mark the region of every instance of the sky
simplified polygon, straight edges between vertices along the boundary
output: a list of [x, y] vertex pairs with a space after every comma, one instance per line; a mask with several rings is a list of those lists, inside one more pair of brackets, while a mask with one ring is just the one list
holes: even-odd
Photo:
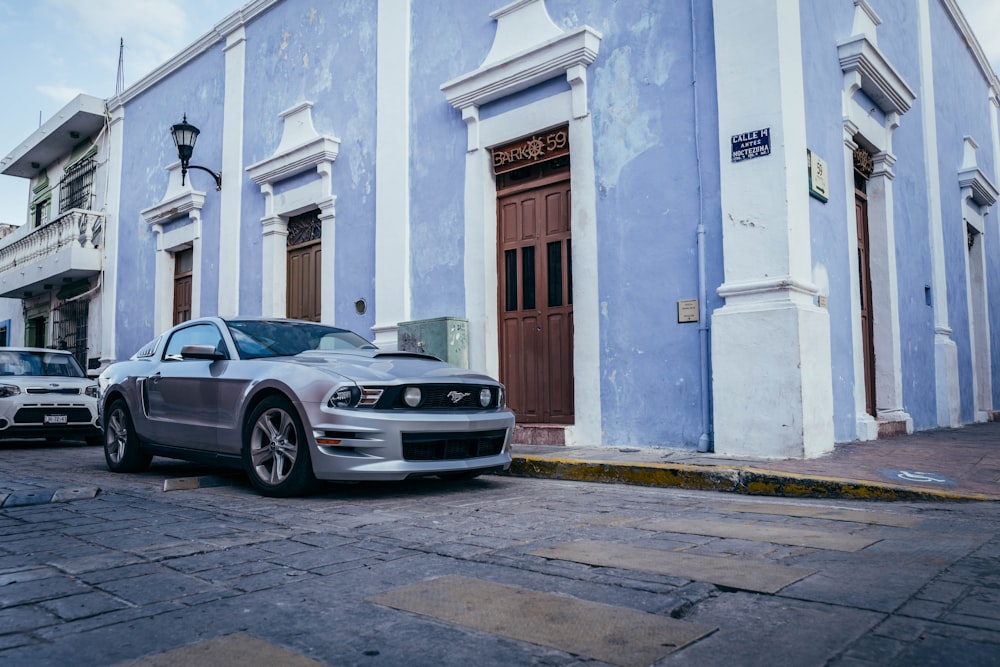
[[[251, 0], [0, 0], [0, 90], [5, 91], [0, 101], [0, 157], [5, 157], [80, 92], [106, 99], [116, 92], [120, 43], [124, 39], [123, 66], [125, 87], [130, 86], [207, 33], [217, 23]], [[0, 223], [21, 224], [25, 221], [28, 201], [28, 179], [0, 175]]]
[[[6, 156], [80, 92], [104, 98], [114, 95], [117, 80], [120, 40], [124, 40], [124, 80], [126, 88], [208, 32], [214, 25], [250, 0], [0, 0], [0, 62], [4, 63], [0, 77], [0, 87], [5, 93], [0, 104], [0, 156]], [[1000, 0], [957, 0], [995, 69], [1000, 71], [1000, 29]], [[21, 224], [25, 221], [28, 198], [28, 179], [0, 175], [0, 223]]]

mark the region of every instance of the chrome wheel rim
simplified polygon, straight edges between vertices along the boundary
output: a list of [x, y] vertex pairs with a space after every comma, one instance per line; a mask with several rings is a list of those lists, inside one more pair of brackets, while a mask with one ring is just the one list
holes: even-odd
[[260, 480], [270, 485], [280, 484], [288, 478], [295, 464], [298, 449], [295, 425], [290, 415], [284, 410], [275, 408], [266, 411], [259, 416], [253, 427], [250, 440], [250, 453], [253, 469]]
[[125, 425], [125, 420], [124, 411], [120, 409], [116, 409], [109, 415], [105, 446], [109, 457], [113, 463], [117, 464], [121, 462], [124, 456], [128, 438], [128, 431]]

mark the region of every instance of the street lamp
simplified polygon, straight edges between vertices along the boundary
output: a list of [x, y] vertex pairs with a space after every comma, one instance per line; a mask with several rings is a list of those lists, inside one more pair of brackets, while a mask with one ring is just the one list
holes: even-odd
[[215, 180], [217, 190], [221, 190], [222, 178], [221, 173], [216, 173], [207, 168], [196, 165], [189, 165], [189, 161], [192, 155], [197, 138], [200, 134], [200, 130], [186, 121], [186, 112], [181, 123], [172, 125], [171, 134], [181, 163], [182, 173], [182, 187], [185, 182], [185, 176], [188, 169], [199, 169], [212, 175]]

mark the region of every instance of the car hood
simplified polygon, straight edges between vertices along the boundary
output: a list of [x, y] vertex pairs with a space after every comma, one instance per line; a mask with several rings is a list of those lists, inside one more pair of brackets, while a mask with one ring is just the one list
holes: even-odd
[[455, 383], [496, 384], [495, 380], [486, 375], [453, 366], [432, 356], [405, 352], [387, 352], [379, 350], [353, 350], [349, 351], [308, 351], [292, 357], [278, 358], [274, 360], [305, 366], [351, 379], [359, 383], [451, 382]]

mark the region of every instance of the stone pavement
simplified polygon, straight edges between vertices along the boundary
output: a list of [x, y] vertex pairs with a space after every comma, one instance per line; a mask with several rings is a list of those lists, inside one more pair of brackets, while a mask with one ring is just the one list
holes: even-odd
[[[751, 495], [882, 500], [1000, 500], [1000, 421], [948, 429], [939, 429], [869, 441], [838, 444], [831, 454], [812, 459], [736, 459], [714, 454], [658, 447], [592, 447], [514, 444], [510, 474], [531, 477], [721, 491]], [[96, 496], [97, 487], [64, 487], [44, 479], [6, 479], [0, 469], [0, 508], [64, 501]], [[210, 475], [170, 481], [179, 488], [194, 488], [228, 483], [226, 476]]]
[[514, 444], [511, 474], [560, 479], [722, 491], [758, 495], [885, 500], [1000, 500], [1000, 421], [947, 429], [937, 429], [872, 441], [838, 444], [831, 454], [812, 459], [735, 459], [709, 453], [653, 447], [588, 447]]

